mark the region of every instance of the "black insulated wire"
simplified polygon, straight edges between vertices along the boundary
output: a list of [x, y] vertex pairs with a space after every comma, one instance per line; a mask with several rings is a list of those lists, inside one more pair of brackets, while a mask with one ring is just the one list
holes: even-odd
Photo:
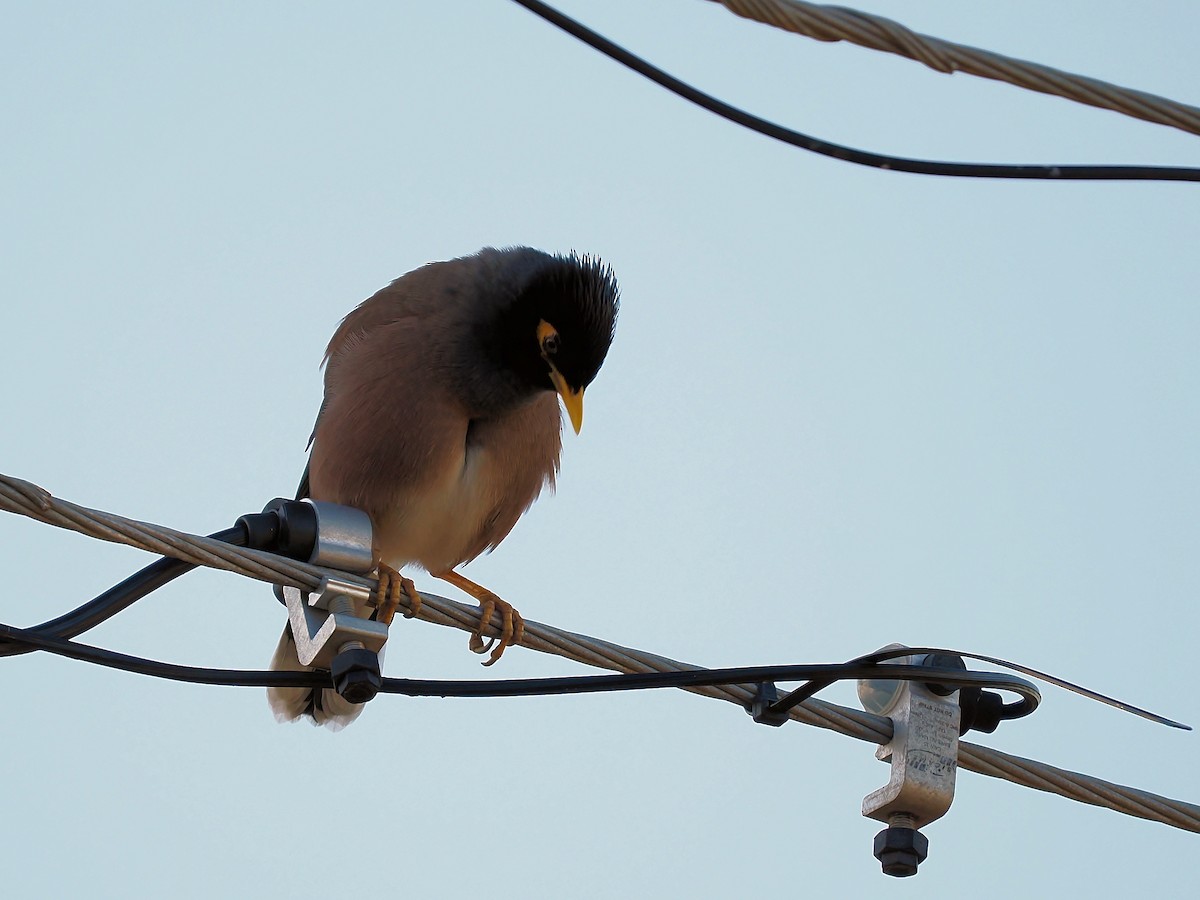
[[[1181, 730], [1193, 730], [1189, 726], [1042, 671], [996, 657], [941, 648], [919, 647], [904, 647], [877, 651], [850, 660], [848, 664], [872, 664], [907, 656], [922, 655], [956, 656], [1002, 666], [1136, 716]], [[764, 712], [773, 715], [784, 714], [833, 682], [813, 679], [769, 706]], [[1028, 714], [1019, 705], [1005, 704], [1000, 714], [1002, 719], [1018, 718]], [[942, 680], [930, 678], [925, 680], [935, 682]]]
[[[383, 678], [380, 692], [417, 697], [494, 697], [539, 696], [647, 689], [761, 684], [776, 681], [808, 680], [808, 684], [777, 701], [767, 712], [781, 715], [836, 681], [855, 679], [885, 679], [931, 683], [957, 688], [990, 688], [1017, 693], [1022, 699], [1006, 706], [1002, 719], [1015, 719], [1031, 714], [1040, 704], [1041, 694], [1035, 685], [1013, 675], [934, 666], [888, 665], [874, 660], [929, 653], [959, 656], [1011, 667], [1087, 697], [1169, 727], [1190, 731], [1192, 727], [1026, 667], [995, 658], [952, 650], [920, 647], [880, 651], [845, 663], [698, 669], [666, 672], [503, 680], [455, 681]], [[329, 671], [287, 672], [190, 667], [142, 658], [46, 635], [33, 630], [0, 624], [0, 639], [22, 647], [22, 652], [37, 650], [121, 670], [164, 679], [217, 685], [259, 687], [331, 687]]]
[[[1035, 685], [1013, 675], [924, 666], [845, 663], [833, 664], [786, 665], [684, 670], [667, 672], [498, 680], [452, 681], [419, 679], [385, 678], [380, 692], [417, 697], [467, 698], [542, 696], [620, 691], [753, 684], [768, 680], [820, 679], [828, 683], [845, 679], [878, 678], [911, 681], [931, 681], [956, 687], [975, 686], [1010, 691], [1021, 696], [1022, 716], [1032, 713], [1040, 703], [1041, 695]], [[330, 676], [327, 671], [287, 672], [218, 669], [184, 666], [138, 657], [0, 624], [0, 638], [25, 646], [82, 661], [168, 680], [231, 686], [262, 687], [330, 687]]]
[[[27, 634], [34, 634], [52, 638], [68, 639], [78, 636], [121, 612], [150, 593], [195, 568], [194, 564], [169, 557], [162, 557], [86, 603], [61, 616], [23, 630]], [[246, 530], [239, 525], [214, 533], [208, 537], [238, 546], [246, 546]], [[24, 654], [37, 649], [27, 643], [4, 641], [0, 643], [0, 657]]]
[[[1032, 669], [992, 657], [934, 648], [903, 648], [876, 652], [846, 663], [698, 669], [664, 672], [506, 680], [454, 681], [384, 678], [379, 692], [419, 697], [475, 697], [538, 696], [646, 689], [763, 684], [807, 679], [808, 683], [767, 708], [767, 715], [783, 715], [820, 690], [842, 679], [883, 679], [915, 681], [955, 688], [992, 688], [1017, 693], [1021, 700], [1004, 706], [998, 719], [1015, 719], [1031, 714], [1042, 699], [1037, 686], [1013, 675], [934, 666], [888, 665], [879, 661], [890, 658], [928, 653], [977, 659], [1012, 668], [1122, 710], [1171, 727], [1191, 731], [1189, 726]], [[287, 672], [189, 667], [128, 655], [56, 637], [43, 632], [0, 624], [0, 640], [18, 649], [7, 655], [40, 650], [90, 663], [164, 679], [217, 685], [264, 687], [330, 687], [331, 679], [329, 671]]]
[[747, 112], [722, 101], [671, 75], [539, 0], [513, 0], [518, 4], [593, 48], [684, 99], [720, 117], [763, 135], [801, 149], [854, 164], [895, 171], [936, 176], [1009, 179], [1077, 180], [1099, 180], [1200, 181], [1200, 169], [1187, 167], [1108, 165], [990, 164], [933, 161], [890, 156], [839, 145], [790, 129]]

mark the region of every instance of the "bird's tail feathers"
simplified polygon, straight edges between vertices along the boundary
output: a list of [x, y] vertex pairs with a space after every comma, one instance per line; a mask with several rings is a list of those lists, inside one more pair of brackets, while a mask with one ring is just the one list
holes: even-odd
[[[330, 688], [321, 689], [307, 688], [285, 688], [271, 687], [267, 689], [268, 702], [277, 722], [291, 722], [306, 717], [315, 724], [325, 726], [335, 731], [343, 728], [359, 716], [364, 704], [351, 704]], [[311, 671], [312, 667], [302, 665], [298, 659], [294, 640], [289, 626], [286, 625], [271, 661], [270, 669], [274, 671]]]

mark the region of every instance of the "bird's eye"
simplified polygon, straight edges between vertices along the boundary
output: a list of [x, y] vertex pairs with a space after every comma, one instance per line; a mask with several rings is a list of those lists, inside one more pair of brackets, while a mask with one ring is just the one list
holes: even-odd
[[540, 320], [537, 327], [537, 338], [542, 356], [547, 359], [558, 353], [560, 340], [557, 329], [545, 320]]

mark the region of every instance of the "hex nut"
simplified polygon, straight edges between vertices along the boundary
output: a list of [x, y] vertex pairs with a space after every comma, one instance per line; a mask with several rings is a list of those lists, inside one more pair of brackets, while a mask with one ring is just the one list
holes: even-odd
[[350, 703], [361, 704], [373, 699], [382, 686], [378, 655], [372, 651], [360, 648], [341, 652], [333, 660], [331, 666], [331, 676], [336, 692]]
[[916, 829], [900, 827], [889, 827], [876, 834], [874, 841], [874, 855], [880, 861], [883, 873], [897, 877], [906, 877], [916, 874], [919, 864], [928, 857], [928, 839]]

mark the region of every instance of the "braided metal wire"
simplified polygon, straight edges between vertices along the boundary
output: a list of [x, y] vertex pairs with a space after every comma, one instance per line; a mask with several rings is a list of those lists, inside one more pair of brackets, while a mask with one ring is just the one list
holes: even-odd
[[847, 8], [809, 3], [802, 0], [710, 0], [718, 2], [737, 15], [825, 42], [847, 41], [867, 48], [904, 56], [943, 73], [961, 72], [1007, 83], [1200, 135], [1200, 108], [1155, 95], [1035, 63], [913, 32], [896, 21]]
[[[53, 497], [49, 492], [26, 481], [0, 474], [0, 509], [108, 541], [128, 544], [151, 552], [241, 574], [259, 580], [314, 590], [329, 573], [374, 589], [378, 582], [315, 566], [87, 508]], [[1200, 806], [1164, 797], [970, 743], [960, 743], [959, 767], [1071, 799], [1194, 832], [1200, 832]], [[632, 673], [690, 670], [701, 667], [528, 620], [522, 646], [612, 671]], [[884, 744], [892, 738], [891, 719], [811, 698], [788, 713], [796, 721], [825, 728], [871, 743]], [[418, 619], [474, 632], [479, 608], [423, 592]], [[685, 688], [695, 693], [748, 707], [754, 697], [754, 684]], [[492, 633], [499, 634], [502, 619], [496, 613], [491, 621]], [[408, 597], [401, 596], [402, 607], [408, 609]]]

